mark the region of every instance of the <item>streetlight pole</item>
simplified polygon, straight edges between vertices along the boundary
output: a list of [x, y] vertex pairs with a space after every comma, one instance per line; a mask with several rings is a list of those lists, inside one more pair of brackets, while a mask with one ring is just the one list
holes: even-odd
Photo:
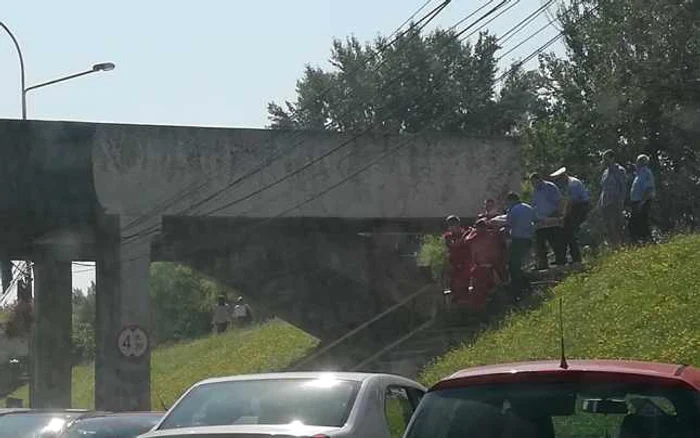
[[22, 104], [23, 120], [26, 120], [26, 96], [28, 92], [33, 90], [69, 80], [90, 74], [105, 71], [112, 71], [116, 65], [110, 62], [100, 63], [94, 65], [91, 69], [81, 72], [69, 75], [27, 87], [23, 85], [22, 92]]
[[16, 49], [18, 55], [20, 67], [21, 87], [22, 92], [21, 97], [22, 119], [26, 120], [27, 116], [26, 105], [26, 96], [25, 89], [26, 85], [25, 78], [25, 69], [23, 57], [21, 49], [19, 44], [16, 38], [9, 28], [0, 20], [0, 27], [2, 27], [10, 37]]
[[0, 20], [0, 25], [10, 37], [16, 49], [18, 55], [20, 67], [21, 87], [21, 100], [22, 120], [27, 120], [27, 107], [26, 96], [29, 91], [72, 79], [93, 73], [104, 71], [112, 71], [116, 65], [110, 62], [96, 64], [89, 70], [56, 79], [27, 87], [26, 86], [24, 61], [21, 49], [17, 39], [8, 27]]

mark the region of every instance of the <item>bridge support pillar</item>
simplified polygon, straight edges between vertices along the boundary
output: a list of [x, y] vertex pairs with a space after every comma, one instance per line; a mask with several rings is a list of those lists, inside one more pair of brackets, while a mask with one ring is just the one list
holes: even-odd
[[32, 338], [30, 397], [30, 407], [35, 408], [71, 408], [72, 344], [71, 336], [72, 324], [72, 284], [71, 261], [60, 261], [47, 254], [37, 257], [34, 264], [35, 287], [34, 306], [34, 327]]
[[148, 338], [150, 326], [149, 271], [151, 255], [151, 239], [148, 231], [153, 225], [152, 221], [136, 226], [131, 226], [134, 218], [109, 216], [104, 218], [102, 242], [97, 261], [95, 396], [95, 409], [115, 411], [151, 410], [150, 364], [151, 356], [151, 346]]

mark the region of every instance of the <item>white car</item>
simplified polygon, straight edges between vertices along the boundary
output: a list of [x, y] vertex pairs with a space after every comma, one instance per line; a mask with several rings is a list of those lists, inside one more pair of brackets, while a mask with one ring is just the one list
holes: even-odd
[[409, 379], [393, 375], [337, 372], [296, 372], [237, 376], [205, 380], [194, 385], [170, 409], [154, 429], [140, 438], [188, 437], [193, 438], [248, 438], [285, 437], [328, 438], [344, 437], [371, 438], [400, 438], [426, 388]]

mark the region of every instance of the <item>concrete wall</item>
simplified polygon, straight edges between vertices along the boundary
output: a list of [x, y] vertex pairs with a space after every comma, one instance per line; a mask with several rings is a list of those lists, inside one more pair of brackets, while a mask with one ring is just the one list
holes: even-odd
[[[350, 134], [256, 130], [116, 125], [96, 125], [93, 156], [95, 185], [98, 198], [109, 214], [139, 215], [154, 209], [165, 215], [208, 215], [218, 209], [213, 215], [258, 218], [276, 216], [286, 212], [285, 216], [355, 218], [422, 218], [439, 217], [449, 212], [472, 216], [486, 196], [503, 196], [509, 189], [518, 188], [520, 176], [518, 145], [506, 139], [469, 139], [459, 135], [391, 136], [375, 134], [356, 137]], [[226, 208], [222, 207], [281, 179], [313, 160], [329, 153], [326, 158], [271, 188]], [[276, 155], [283, 157], [249, 178], [245, 176]], [[218, 193], [218, 195], [189, 212], [188, 207]], [[340, 183], [372, 163], [371, 167], [346, 182]], [[297, 208], [293, 208], [308, 199], [324, 193], [318, 198]]]

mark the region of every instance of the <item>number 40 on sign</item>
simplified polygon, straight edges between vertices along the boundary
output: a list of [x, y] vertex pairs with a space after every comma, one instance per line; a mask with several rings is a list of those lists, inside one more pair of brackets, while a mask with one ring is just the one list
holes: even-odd
[[139, 327], [131, 325], [133, 326], [128, 326], [121, 330], [118, 336], [117, 343], [120, 353], [127, 358], [138, 358], [144, 355], [148, 348], [148, 337], [145, 331]]

